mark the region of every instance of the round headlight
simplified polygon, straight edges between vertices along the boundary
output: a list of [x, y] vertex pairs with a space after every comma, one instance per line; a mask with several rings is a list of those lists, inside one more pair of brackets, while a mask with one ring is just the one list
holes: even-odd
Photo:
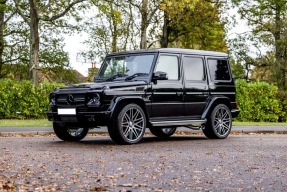
[[100, 95], [96, 93], [94, 93], [92, 97], [92, 101], [95, 103], [98, 103], [100, 100]]

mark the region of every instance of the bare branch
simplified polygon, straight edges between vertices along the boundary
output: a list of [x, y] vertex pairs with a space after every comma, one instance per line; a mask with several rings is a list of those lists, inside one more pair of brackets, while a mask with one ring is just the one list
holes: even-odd
[[17, 9], [17, 11], [23, 19], [25, 22], [29, 24], [30, 22], [28, 18], [29, 18], [29, 17], [25, 15], [22, 9], [17, 2], [17, 0], [14, 0], [15, 5]]
[[47, 19], [48, 18], [45, 18], [41, 17], [40, 19], [44, 21], [53, 21], [58, 19], [62, 17], [70, 11], [73, 6], [77, 4], [88, 0], [77, 0], [72, 3], [67, 6], [69, 7], [66, 7], [66, 9], [60, 13], [53, 16]]

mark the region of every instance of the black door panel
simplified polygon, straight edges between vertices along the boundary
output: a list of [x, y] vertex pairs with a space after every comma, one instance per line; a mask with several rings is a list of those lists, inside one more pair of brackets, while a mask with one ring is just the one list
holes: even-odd
[[209, 94], [206, 75], [206, 68], [204, 64], [204, 58], [199, 56], [194, 56], [184, 55], [182, 60], [183, 64], [184, 78], [184, 93], [185, 115], [188, 116], [199, 116], [202, 114], [205, 107], [206, 101], [209, 96]]
[[152, 117], [159, 117], [178, 116], [183, 116], [184, 114], [183, 92], [183, 86], [181, 82], [177, 81], [171, 82], [173, 81], [164, 80], [162, 81], [158, 81], [158, 83], [152, 85], [153, 92], [152, 107]]

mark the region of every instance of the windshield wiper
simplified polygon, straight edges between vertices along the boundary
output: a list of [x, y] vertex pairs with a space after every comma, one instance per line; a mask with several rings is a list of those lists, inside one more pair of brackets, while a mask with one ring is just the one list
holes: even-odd
[[107, 81], [112, 81], [117, 78], [120, 77], [128, 76], [125, 74], [117, 74], [115, 75], [114, 75], [104, 80]]
[[136, 77], [143, 76], [148, 76], [148, 73], [136, 73], [132, 75], [125, 78], [125, 80], [131, 80]]

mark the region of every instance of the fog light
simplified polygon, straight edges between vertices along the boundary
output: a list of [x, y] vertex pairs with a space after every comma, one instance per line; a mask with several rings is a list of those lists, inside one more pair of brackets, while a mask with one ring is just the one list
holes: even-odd
[[56, 103], [56, 95], [55, 94], [51, 94], [50, 97], [50, 105], [55, 105]]

